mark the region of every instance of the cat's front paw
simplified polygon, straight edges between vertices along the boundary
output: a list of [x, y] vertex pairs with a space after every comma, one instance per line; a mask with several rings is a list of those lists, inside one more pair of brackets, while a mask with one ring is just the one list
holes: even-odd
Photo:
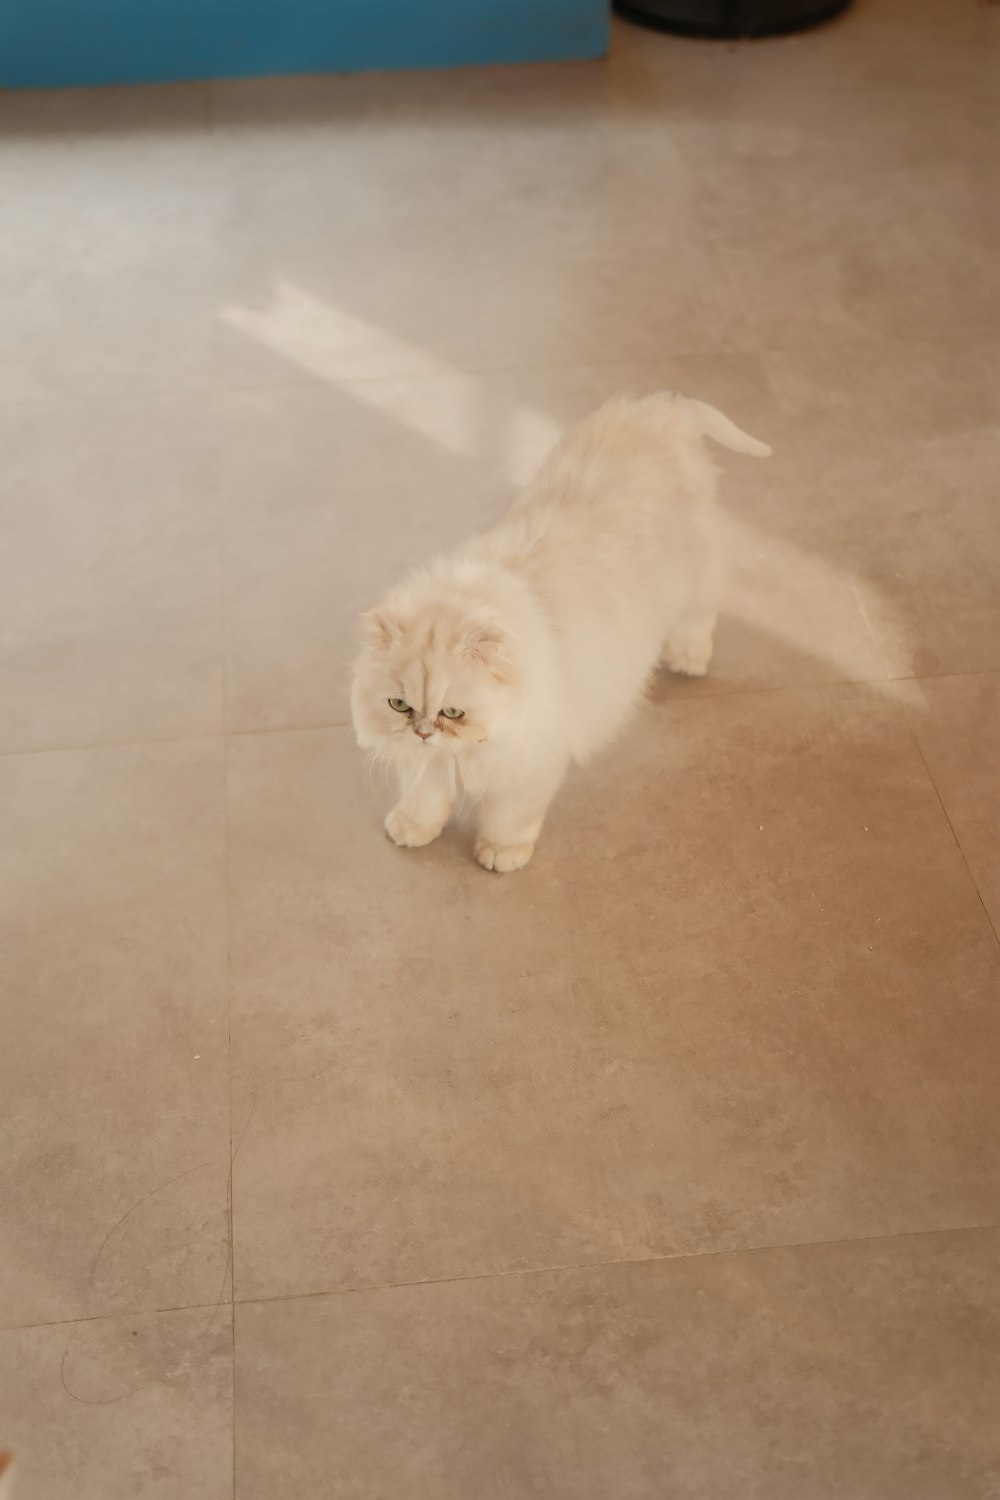
[[423, 847], [436, 839], [442, 831], [441, 826], [429, 826], [419, 823], [406, 813], [401, 806], [396, 806], [387, 816], [384, 823], [385, 829], [390, 838], [398, 847], [415, 848]]
[[495, 844], [484, 838], [479, 838], [475, 847], [475, 854], [478, 861], [485, 869], [499, 873], [509, 873], [523, 868], [530, 861], [535, 847], [534, 843], [503, 846]]

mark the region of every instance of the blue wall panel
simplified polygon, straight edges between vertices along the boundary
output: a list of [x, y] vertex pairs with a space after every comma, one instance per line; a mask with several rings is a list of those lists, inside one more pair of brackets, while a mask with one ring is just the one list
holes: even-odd
[[373, 69], [396, 69], [593, 57], [607, 51], [608, 0], [384, 0], [0, 0], [0, 87], [53, 87]]

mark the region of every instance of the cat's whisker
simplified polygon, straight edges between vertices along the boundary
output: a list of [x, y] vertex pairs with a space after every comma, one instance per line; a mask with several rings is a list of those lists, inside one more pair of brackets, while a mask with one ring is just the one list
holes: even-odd
[[374, 769], [378, 753], [377, 748], [370, 751], [366, 758], [364, 777], [366, 791], [370, 799], [374, 799], [375, 795], [374, 776]]

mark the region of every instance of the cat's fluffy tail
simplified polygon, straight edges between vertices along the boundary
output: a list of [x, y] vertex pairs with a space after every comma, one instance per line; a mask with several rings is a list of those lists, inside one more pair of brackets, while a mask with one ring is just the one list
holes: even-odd
[[707, 403], [691, 398], [674, 396], [681, 400], [699, 432], [732, 451], [760, 458], [771, 456], [772, 448], [743, 431], [721, 412]]

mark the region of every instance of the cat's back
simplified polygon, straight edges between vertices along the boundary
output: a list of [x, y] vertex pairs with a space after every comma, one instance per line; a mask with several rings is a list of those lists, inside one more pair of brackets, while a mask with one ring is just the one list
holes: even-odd
[[501, 548], [508, 547], [530, 560], [554, 549], [578, 550], [599, 543], [604, 547], [633, 549], [646, 546], [682, 525], [710, 488], [713, 470], [705, 456], [700, 438], [684, 415], [683, 404], [667, 392], [643, 397], [615, 396], [568, 431], [552, 451], [533, 482], [518, 499], [493, 535]]
[[616, 395], [569, 429], [555, 446], [540, 470], [532, 489], [570, 485], [579, 493], [587, 493], [611, 475], [617, 476], [656, 458], [661, 464], [666, 451], [691, 439], [690, 425], [685, 418], [683, 407], [671, 393], [662, 392], [640, 397], [623, 394]]

